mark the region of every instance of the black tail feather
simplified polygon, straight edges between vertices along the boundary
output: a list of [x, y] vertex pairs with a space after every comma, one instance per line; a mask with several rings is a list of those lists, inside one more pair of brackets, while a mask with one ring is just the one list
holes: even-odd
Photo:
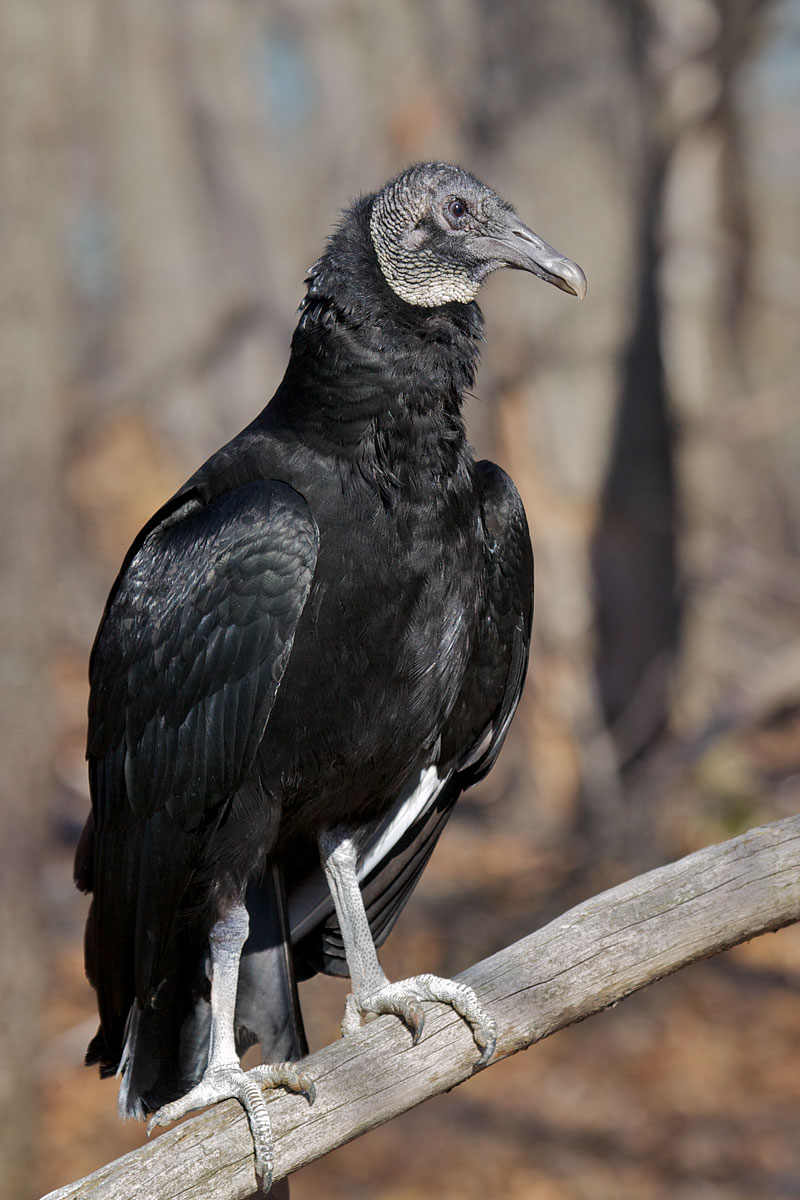
[[[140, 1118], [184, 1094], [200, 1079], [207, 1064], [211, 1013], [207, 950], [195, 947], [189, 952], [184, 941], [181, 955], [165, 954], [171, 968], [147, 1008], [131, 1005], [119, 1067], [121, 1077], [119, 1115]], [[249, 886], [246, 899], [251, 929], [241, 957], [235, 1022], [238, 1053], [260, 1041], [263, 1060], [275, 1062], [302, 1058], [308, 1051], [297, 992], [286, 914], [285, 895], [281, 868], [272, 866], [262, 884]], [[90, 1046], [87, 1061], [100, 1062], [102, 1074], [112, 1074], [117, 1067], [100, 1031]]]
[[236, 1012], [237, 1049], [241, 1052], [257, 1042], [261, 1044], [263, 1062], [275, 1062], [295, 1060], [306, 1055], [308, 1050], [299, 1002], [287, 914], [285, 888], [282, 867], [272, 864], [263, 883], [249, 885], [245, 896], [251, 929], [241, 957]]

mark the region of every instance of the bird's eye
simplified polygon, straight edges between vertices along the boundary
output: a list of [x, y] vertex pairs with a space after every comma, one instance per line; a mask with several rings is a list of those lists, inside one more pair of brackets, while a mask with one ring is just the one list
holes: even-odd
[[451, 222], [458, 222], [466, 215], [468, 210], [465, 202], [461, 198], [455, 197], [448, 202], [446, 211], [447, 215]]

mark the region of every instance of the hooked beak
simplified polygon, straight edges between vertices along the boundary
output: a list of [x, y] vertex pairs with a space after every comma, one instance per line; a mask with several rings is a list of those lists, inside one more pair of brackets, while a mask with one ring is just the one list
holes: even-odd
[[503, 231], [497, 235], [481, 239], [486, 245], [481, 247], [482, 255], [491, 248], [493, 254], [507, 267], [531, 272], [543, 280], [583, 300], [587, 290], [587, 282], [583, 271], [576, 263], [562, 255], [514, 216]]

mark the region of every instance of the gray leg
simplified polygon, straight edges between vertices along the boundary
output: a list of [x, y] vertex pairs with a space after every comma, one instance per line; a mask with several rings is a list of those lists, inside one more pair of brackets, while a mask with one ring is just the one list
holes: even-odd
[[314, 1098], [314, 1088], [308, 1077], [293, 1064], [264, 1064], [244, 1073], [240, 1065], [235, 1045], [234, 1021], [240, 954], [248, 935], [248, 914], [243, 904], [237, 904], [212, 929], [210, 936], [211, 966], [211, 1023], [208, 1064], [201, 1081], [181, 1098], [162, 1107], [149, 1119], [148, 1134], [154, 1127], [168, 1124], [192, 1111], [226, 1099], [236, 1098], [247, 1112], [254, 1144], [256, 1175], [260, 1191], [265, 1194], [270, 1189], [274, 1162], [269, 1114], [259, 1083], [273, 1087], [282, 1086], [305, 1095], [311, 1104]]
[[481, 1007], [473, 990], [464, 984], [427, 974], [394, 983], [388, 981], [380, 965], [370, 930], [357, 876], [357, 854], [354, 844], [344, 831], [334, 829], [321, 835], [319, 841], [323, 866], [341, 930], [353, 991], [347, 998], [342, 1030], [346, 1034], [358, 1028], [364, 1016], [393, 1013], [401, 1017], [412, 1033], [415, 1045], [421, 1035], [424, 1017], [420, 1001], [436, 1001], [449, 1005], [470, 1025], [475, 1040], [482, 1052], [478, 1065], [484, 1065], [493, 1055], [496, 1042], [495, 1022]]
[[212, 928], [209, 938], [212, 970], [211, 983], [211, 1023], [207, 1071], [238, 1061], [235, 1045], [234, 1018], [238, 981], [239, 960], [249, 932], [249, 919], [245, 905], [236, 905]]

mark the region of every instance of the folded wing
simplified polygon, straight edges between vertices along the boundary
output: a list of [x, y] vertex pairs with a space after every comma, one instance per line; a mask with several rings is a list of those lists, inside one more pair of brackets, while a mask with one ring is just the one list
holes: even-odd
[[[193, 491], [177, 497], [151, 521], [134, 544], [112, 591], [92, 654], [88, 750], [93, 812], [76, 861], [76, 878], [95, 898], [87, 928], [87, 973], [97, 989], [102, 1027], [88, 1054], [108, 1071], [117, 1068], [132, 1002], [152, 1009], [158, 988], [169, 988], [169, 978], [198, 976], [197, 958], [208, 931], [198, 928], [193, 939], [192, 912], [181, 914], [181, 938], [170, 939], [204, 846], [224, 819], [226, 808], [247, 780], [291, 651], [298, 620], [309, 594], [317, 556], [318, 531], [304, 499], [286, 484], [260, 479], [206, 501]], [[167, 961], [179, 944], [182, 963]]]

